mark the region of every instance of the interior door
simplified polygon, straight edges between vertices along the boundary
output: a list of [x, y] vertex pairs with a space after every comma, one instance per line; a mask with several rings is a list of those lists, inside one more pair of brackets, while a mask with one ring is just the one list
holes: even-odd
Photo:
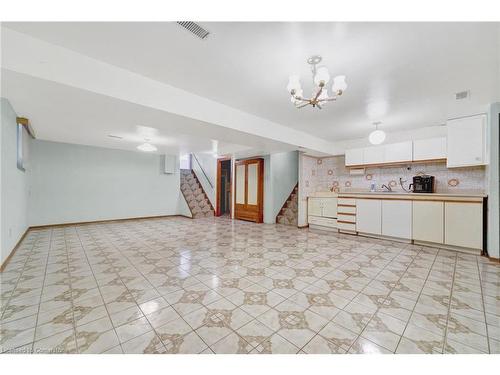
[[263, 159], [258, 159], [237, 161], [235, 167], [235, 218], [244, 220], [253, 221], [259, 223], [263, 222], [263, 180], [264, 173], [263, 169], [264, 163]]

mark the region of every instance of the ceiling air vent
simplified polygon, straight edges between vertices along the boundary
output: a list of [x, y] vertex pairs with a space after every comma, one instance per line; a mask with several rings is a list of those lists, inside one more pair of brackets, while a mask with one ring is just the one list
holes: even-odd
[[177, 24], [178, 24], [193, 34], [201, 39], [204, 39], [211, 33], [202, 27], [196, 23], [191, 21], [178, 21]]
[[466, 91], [459, 92], [455, 94], [456, 100], [461, 100], [469, 98], [470, 93], [468, 90]]

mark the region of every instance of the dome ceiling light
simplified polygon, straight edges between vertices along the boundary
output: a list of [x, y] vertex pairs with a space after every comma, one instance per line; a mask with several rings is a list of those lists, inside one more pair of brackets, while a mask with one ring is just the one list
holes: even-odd
[[374, 145], [378, 145], [384, 142], [385, 138], [386, 138], [386, 134], [383, 130], [379, 130], [377, 126], [381, 124], [381, 122], [374, 122], [373, 125], [375, 126], [375, 130], [370, 133], [369, 138], [369, 142]]
[[137, 149], [144, 152], [153, 152], [157, 151], [157, 147], [149, 143], [150, 140], [146, 138], [144, 139], [146, 143], [140, 144], [142, 145], [137, 146]]
[[331, 101], [334, 101], [343, 94], [347, 87], [345, 76], [341, 75], [334, 77], [331, 96], [328, 93], [327, 84], [330, 80], [330, 75], [327, 68], [324, 66], [317, 66], [322, 60], [322, 56], [316, 55], [311, 57], [306, 61], [311, 65], [312, 79], [314, 87], [313, 89], [311, 98], [305, 98], [303, 95], [303, 90], [300, 83], [300, 77], [297, 75], [290, 76], [287, 89], [291, 96], [291, 101], [295, 106], [297, 108], [302, 108], [310, 105], [314, 108], [322, 109], [324, 105]]

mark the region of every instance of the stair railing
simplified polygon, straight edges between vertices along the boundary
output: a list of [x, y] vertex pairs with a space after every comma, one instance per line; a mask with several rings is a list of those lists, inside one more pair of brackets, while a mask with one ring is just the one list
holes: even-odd
[[214, 189], [214, 185], [213, 184], [206, 173], [203, 167], [194, 153], [190, 154], [192, 155], [198, 166], [202, 172], [206, 180], [212, 189]]

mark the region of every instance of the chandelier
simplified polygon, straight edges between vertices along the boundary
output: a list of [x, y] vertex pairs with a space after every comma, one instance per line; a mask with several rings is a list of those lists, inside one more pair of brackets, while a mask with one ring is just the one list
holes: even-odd
[[287, 89], [291, 96], [291, 101], [295, 106], [297, 108], [302, 108], [310, 105], [314, 108], [322, 109], [323, 106], [329, 102], [337, 100], [337, 98], [343, 94], [347, 87], [345, 76], [342, 75], [334, 77], [332, 88], [332, 95], [328, 95], [328, 90], [326, 86], [330, 79], [330, 76], [328, 70], [325, 66], [317, 66], [322, 61], [322, 57], [318, 55], [309, 57], [307, 61], [311, 66], [312, 78], [314, 87], [311, 98], [305, 98], [303, 95], [303, 90], [300, 83], [300, 79], [298, 75], [290, 76]]

